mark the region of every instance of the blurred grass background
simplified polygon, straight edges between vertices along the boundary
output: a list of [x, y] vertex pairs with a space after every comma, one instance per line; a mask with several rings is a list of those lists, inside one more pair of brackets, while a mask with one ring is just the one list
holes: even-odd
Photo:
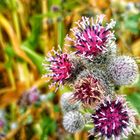
[[[5, 111], [5, 123], [4, 127], [0, 128], [0, 139], [19, 140], [81, 140], [94, 139], [89, 137], [86, 131], [72, 135], [64, 131], [62, 124], [62, 115], [59, 103], [60, 94], [70, 90], [69, 88], [59, 89], [57, 93], [54, 93], [54, 89], [48, 89], [49, 82], [44, 82], [50, 79], [45, 79], [41, 78], [43, 74], [43, 69], [42, 64], [44, 57], [53, 47], [57, 50], [58, 44], [64, 49], [70, 50], [70, 48], [64, 46], [65, 42], [67, 44], [64, 39], [66, 34], [70, 33], [70, 28], [75, 26], [74, 22], [83, 16], [94, 17], [98, 14], [104, 13], [106, 16], [106, 21], [108, 21], [112, 18], [116, 20], [115, 34], [117, 39], [118, 51], [121, 54], [130, 55], [135, 57], [139, 65], [140, 61], [140, 0], [0, 0], [0, 113]], [[40, 90], [41, 94], [46, 96], [47, 98], [32, 105], [25, 107], [19, 106], [18, 102], [26, 91], [32, 87], [36, 87]], [[140, 113], [140, 81], [131, 87], [122, 87], [116, 91], [121, 94], [122, 93], [127, 95], [127, 99], [131, 102], [134, 108]], [[140, 128], [136, 134], [136, 135], [128, 137], [131, 140], [140, 140]], [[140, 121], [137, 117], [137, 124], [140, 125]]]

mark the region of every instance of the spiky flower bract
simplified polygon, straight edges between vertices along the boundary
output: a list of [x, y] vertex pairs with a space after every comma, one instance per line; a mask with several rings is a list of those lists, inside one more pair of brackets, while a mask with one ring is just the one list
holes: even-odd
[[85, 122], [85, 120], [82, 114], [77, 111], [71, 111], [67, 113], [64, 115], [63, 121], [63, 125], [66, 131], [71, 132], [69, 133], [74, 133], [80, 131], [84, 128]]
[[70, 111], [75, 111], [73, 110], [77, 111], [76, 110], [78, 111], [80, 107], [81, 103], [79, 102], [74, 102], [72, 101], [73, 93], [71, 92], [67, 92], [63, 94], [62, 95], [60, 99], [60, 103], [63, 113], [66, 113]]
[[94, 135], [109, 139], [115, 139], [119, 140], [126, 137], [132, 132], [135, 127], [135, 121], [134, 117], [135, 113], [133, 110], [128, 107], [128, 105], [123, 96], [119, 96], [114, 98], [110, 98], [109, 96], [104, 100], [103, 100], [96, 110], [94, 114], [92, 114], [92, 117], [94, 125], [94, 129], [93, 129], [89, 132]]
[[95, 105], [99, 102], [100, 102], [100, 100], [104, 98], [104, 96], [110, 93], [109, 88], [109, 86], [107, 85], [105, 80], [103, 76], [100, 72], [101, 71], [97, 72], [86, 71], [88, 70], [84, 71], [83, 71], [77, 79], [74, 85], [73, 84], [74, 88], [74, 94], [73, 99], [79, 101], [80, 101], [85, 105], [90, 105], [94, 106]]
[[120, 56], [116, 57], [112, 58], [112, 59], [108, 65], [108, 72], [111, 77], [116, 85], [126, 85], [133, 84], [138, 77], [138, 66], [133, 58], [132, 58], [128, 56]]
[[103, 26], [102, 21], [103, 23], [104, 15], [99, 15], [101, 16], [97, 16], [96, 21], [95, 23], [93, 18], [83, 17], [82, 18], [80, 21], [76, 22], [76, 23], [78, 26], [72, 29], [71, 29], [73, 33], [74, 38], [73, 39], [68, 36], [65, 38], [68, 40], [72, 42], [73, 42], [73, 47], [75, 48], [76, 52], [76, 54], [78, 54], [81, 56], [83, 56], [92, 60], [99, 55], [103, 54], [108, 51], [109, 46], [110, 48], [110, 43], [115, 40], [114, 34], [111, 30], [115, 25], [116, 22], [112, 20], [111, 21], [111, 22], [106, 24], [106, 26]]
[[70, 75], [69, 79], [67, 79], [67, 81], [69, 84], [73, 84], [77, 78], [78, 75], [85, 69], [86, 69], [86, 66], [84, 62], [83, 58], [76, 56], [73, 54], [71, 54], [70, 61], [71, 61], [73, 65], [71, 73], [71, 77]]

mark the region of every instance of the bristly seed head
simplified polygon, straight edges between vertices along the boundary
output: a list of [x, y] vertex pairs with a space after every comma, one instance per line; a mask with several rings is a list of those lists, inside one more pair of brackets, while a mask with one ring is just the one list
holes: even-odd
[[63, 125], [66, 131], [71, 132], [69, 133], [74, 133], [80, 131], [84, 128], [85, 122], [85, 120], [82, 114], [77, 111], [71, 111], [67, 113], [64, 115], [63, 121]]
[[108, 73], [114, 81], [115, 84], [118, 85], [126, 85], [133, 84], [136, 80], [137, 79], [139, 74], [138, 73], [138, 66], [133, 58], [132, 58], [128, 56], [117, 56], [119, 57], [115, 57], [112, 59], [111, 60], [107, 67], [108, 67], [107, 70], [108, 68]]
[[97, 16], [97, 19], [95, 23], [93, 20], [93, 18], [90, 19], [86, 17], [82, 17], [82, 20], [77, 22], [78, 27], [71, 29], [73, 33], [74, 37], [74, 39], [73, 39], [68, 36], [65, 38], [69, 41], [73, 42], [73, 46], [76, 50], [76, 54], [78, 54], [85, 57], [90, 59], [91, 60], [92, 60], [99, 55], [103, 54], [108, 51], [109, 44], [115, 39], [114, 34], [111, 30], [115, 25], [116, 22], [112, 20], [111, 21], [110, 23], [107, 23], [105, 27], [104, 27], [102, 23], [105, 15], [99, 15], [101, 16]]
[[92, 134], [92, 133], [97, 136], [98, 135], [100, 135], [100, 137], [104, 137], [108, 139], [110, 139], [114, 137], [119, 139], [123, 137], [127, 137], [133, 130], [135, 128], [135, 124], [134, 117], [135, 113], [133, 110], [129, 109], [127, 104], [123, 96], [119, 96], [114, 99], [112, 99], [109, 97], [108, 97], [100, 104], [96, 110], [97, 111], [93, 114], [92, 115], [93, 122], [95, 127], [91, 131], [91, 136]]

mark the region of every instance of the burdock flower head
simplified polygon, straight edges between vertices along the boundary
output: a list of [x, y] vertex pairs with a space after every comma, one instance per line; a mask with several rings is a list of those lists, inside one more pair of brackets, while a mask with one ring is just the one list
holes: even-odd
[[119, 96], [113, 99], [112, 99], [109, 97], [106, 98], [99, 106], [96, 110], [94, 114], [92, 114], [92, 117], [94, 125], [94, 129], [91, 130], [90, 133], [98, 137], [99, 136], [108, 139], [115, 139], [119, 140], [124, 137], [125, 138], [132, 132], [135, 127], [135, 121], [134, 117], [135, 113], [132, 109], [129, 109], [127, 104], [123, 96]]
[[45, 77], [51, 77], [53, 82], [53, 84], [59, 83], [57, 84], [59, 85], [64, 84], [68, 82], [72, 82], [76, 79], [77, 73], [78, 75], [80, 71], [83, 70], [84, 66], [83, 66], [82, 62], [79, 57], [76, 57], [72, 54], [64, 53], [63, 54], [61, 50], [59, 51], [52, 50], [53, 54], [49, 53], [47, 57], [46, 57], [44, 62], [43, 65], [46, 70], [49, 70], [47, 75], [46, 73], [44, 76]]
[[104, 79], [104, 77], [102, 77], [101, 73], [98, 73], [98, 74], [95, 72], [83, 71], [77, 79], [74, 85], [74, 92], [73, 99], [79, 101], [80, 101], [85, 105], [91, 105], [93, 106], [100, 102], [100, 100], [104, 98], [104, 96], [108, 94], [109, 93], [108, 86], [105, 82]]
[[108, 72], [111, 77], [116, 85], [126, 85], [133, 84], [136, 80], [137, 79], [139, 74], [138, 73], [138, 66], [133, 58], [132, 58], [128, 56], [120, 56], [118, 57], [114, 57], [110, 62], [108, 65]]
[[[44, 77], [52, 77], [52, 79], [54, 83], [54, 84], [58, 82], [59, 84], [63, 84], [65, 83], [65, 79], [66, 80], [70, 77], [72, 68], [73, 67], [71, 62], [70, 59], [69, 54], [65, 53], [62, 53], [62, 51], [58, 52], [55, 51], [55, 50], [51, 51], [55, 54], [53, 55], [52, 56], [49, 52], [48, 57], [45, 58], [45, 62], [43, 64], [45, 69], [50, 71], [49, 74], [44, 75]], [[47, 64], [48, 61], [51, 64]]]
[[66, 39], [74, 43], [73, 44], [72, 46], [76, 49], [76, 54], [78, 54], [85, 57], [90, 59], [91, 60], [92, 60], [99, 55], [103, 54], [109, 50], [110, 44], [115, 39], [114, 34], [111, 30], [115, 25], [116, 22], [112, 20], [111, 21], [110, 23], [107, 23], [104, 27], [102, 23], [105, 16], [106, 15], [100, 15], [99, 17], [98, 15], [96, 21], [93, 20], [93, 18], [83, 17], [82, 18], [80, 21], [76, 22], [76, 23], [78, 26], [72, 29], [71, 29], [73, 33], [74, 38], [73, 39], [68, 36], [67, 35]]

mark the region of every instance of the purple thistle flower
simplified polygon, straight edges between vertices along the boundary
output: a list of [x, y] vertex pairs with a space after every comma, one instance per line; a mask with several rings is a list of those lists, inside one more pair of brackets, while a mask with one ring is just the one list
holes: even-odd
[[76, 54], [78, 54], [85, 57], [90, 59], [91, 60], [92, 60], [99, 55], [103, 54], [108, 51], [108, 47], [110, 47], [110, 43], [115, 39], [114, 34], [111, 30], [115, 25], [116, 22], [112, 20], [111, 21], [110, 23], [106, 23], [108, 24], [104, 27], [102, 24], [103, 20], [105, 16], [106, 15], [99, 15], [101, 16], [97, 16], [96, 22], [94, 22], [93, 18], [90, 19], [86, 17], [82, 17], [82, 20], [75, 23], [79, 26], [72, 29], [71, 29], [73, 33], [74, 37], [74, 39], [73, 39], [68, 36], [65, 38], [68, 40], [72, 42], [73, 42], [73, 46], [76, 50]]
[[91, 73], [87, 71], [83, 72], [77, 79], [77, 80], [74, 85], [74, 92], [73, 99], [79, 101], [80, 101], [85, 105], [91, 105], [93, 106], [100, 102], [100, 100], [104, 98], [104, 94], [105, 96], [108, 92], [108, 89], [106, 88], [107, 86], [105, 82], [103, 82], [103, 78], [100, 76], [96, 74], [98, 73]]
[[[70, 77], [72, 68], [72, 63], [71, 63], [69, 55], [66, 53], [62, 53], [60, 50], [60, 53], [53, 50], [54, 54], [55, 55], [51, 55], [49, 52], [48, 57], [45, 58], [45, 63], [43, 64], [46, 70], [48, 70], [49, 68], [50, 73], [43, 76], [46, 77], [51, 77], [54, 83], [54, 84], [58, 82], [60, 84], [64, 84], [66, 79], [68, 79]], [[50, 64], [46, 64], [46, 62], [50, 62]]]
[[46, 77], [51, 77], [51, 79], [53, 82], [51, 85], [51, 86], [56, 84], [57, 82], [58, 84], [58, 86], [62, 84], [69, 83], [73, 83], [77, 77], [77, 76], [85, 67], [83, 62], [81, 58], [76, 56], [72, 54], [64, 53], [61, 52], [63, 51], [57, 52], [53, 50], [54, 55], [49, 53], [48, 56], [49, 57], [46, 57], [44, 62], [43, 65], [46, 70], [50, 70], [46, 72], [49, 72], [43, 76]]
[[125, 100], [123, 96], [119, 96], [114, 99], [111, 99], [108, 97], [101, 103], [94, 114], [92, 114], [92, 118], [94, 123], [94, 129], [92, 129], [90, 133], [95, 135], [98, 136], [103, 137], [108, 139], [115, 138], [118, 140], [123, 137], [127, 137], [129, 134], [129, 133], [133, 132], [133, 128], [135, 127], [134, 114], [135, 114], [133, 110], [129, 109]]

